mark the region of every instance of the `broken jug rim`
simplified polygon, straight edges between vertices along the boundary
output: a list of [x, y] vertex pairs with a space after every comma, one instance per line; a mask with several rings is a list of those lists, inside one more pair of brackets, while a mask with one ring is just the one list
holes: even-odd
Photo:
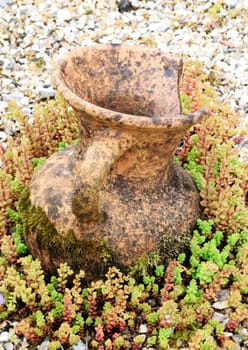
[[[98, 45], [78, 48], [67, 54], [66, 54], [54, 63], [52, 74], [52, 81], [56, 90], [71, 106], [75, 110], [79, 112], [81, 111], [86, 113], [93, 119], [101, 123], [130, 128], [147, 129], [161, 131], [165, 129], [172, 129], [170, 130], [179, 129], [185, 129], [185, 127], [190, 127], [201, 121], [208, 113], [206, 109], [201, 109], [193, 113], [188, 114], [176, 113], [176, 114], [172, 112], [161, 115], [157, 115], [151, 116], [131, 114], [116, 111], [112, 109], [108, 109], [88, 101], [74, 93], [68, 86], [62, 74], [62, 68], [67, 60], [76, 54], [81, 53], [87, 49], [91, 49], [98, 50], [112, 48], [121, 45], [99, 44]], [[147, 51], [159, 51], [164, 52], [158, 49], [154, 49], [142, 46], [128, 45], [123, 45], [129, 49], [141, 48]], [[173, 54], [168, 54], [168, 57], [173, 58]]]

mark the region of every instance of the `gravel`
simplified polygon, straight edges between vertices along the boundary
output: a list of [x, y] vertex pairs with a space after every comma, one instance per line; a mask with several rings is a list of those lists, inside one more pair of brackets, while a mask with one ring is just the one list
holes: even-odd
[[[53, 61], [77, 47], [99, 43], [123, 43], [145, 45], [159, 48], [167, 52], [202, 61], [204, 71], [216, 81], [216, 90], [219, 98], [223, 103], [228, 102], [245, 123], [248, 118], [248, 0], [224, 0], [220, 2], [213, 0], [182, 1], [172, 0], [143, 1], [87, 0], [0, 0], [0, 141], [5, 142], [8, 135], [14, 135], [19, 128], [14, 122], [6, 119], [5, 114], [9, 101], [16, 101], [27, 117], [31, 117], [34, 103], [41, 100], [54, 97], [55, 93], [50, 81], [51, 66]], [[16, 337], [15, 344], [9, 341], [12, 327], [8, 331], [0, 329], [0, 350], [7, 350], [19, 348], [26, 349], [28, 345]], [[227, 306], [228, 292], [218, 297], [213, 306], [215, 310], [213, 318], [225, 324], [229, 317], [223, 311]], [[230, 337], [235, 340], [238, 349], [245, 349], [240, 345], [243, 337], [247, 337], [248, 331], [244, 326], [239, 335], [230, 333]], [[46, 339], [40, 346], [39, 350], [46, 350], [49, 343]], [[74, 350], [86, 348], [83, 342], [74, 346]], [[248, 148], [248, 140], [243, 141], [244, 145]], [[142, 325], [142, 335], [147, 325]]]
[[34, 102], [54, 96], [55, 92], [50, 85], [50, 74], [52, 62], [64, 54], [77, 47], [96, 43], [124, 43], [156, 46], [168, 52], [200, 60], [204, 64], [204, 69], [210, 76], [214, 75], [218, 82], [217, 92], [221, 101], [230, 103], [232, 108], [246, 115], [248, 107], [248, 31], [247, 20], [248, 2], [244, 0], [225, 0], [220, 8], [215, 1], [200, 0], [196, 1], [139, 1], [89, 0], [85, 1], [77, 0], [34, 0], [0, 0], [0, 37], [1, 97], [0, 102], [1, 128], [4, 128], [3, 118], [9, 101], [16, 101], [23, 109], [27, 116], [31, 115]]

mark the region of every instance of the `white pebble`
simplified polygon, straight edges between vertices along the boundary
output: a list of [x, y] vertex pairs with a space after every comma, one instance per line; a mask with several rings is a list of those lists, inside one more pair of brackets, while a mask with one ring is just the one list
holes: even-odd
[[7, 139], [7, 135], [5, 131], [0, 131], [0, 140], [3, 141]]
[[238, 3], [238, 0], [224, 0], [224, 2], [227, 6], [231, 8], [235, 8]]
[[3, 342], [8, 342], [10, 338], [10, 334], [8, 332], [4, 331], [5, 332], [0, 333], [0, 343], [2, 342], [5, 343]]
[[227, 300], [222, 300], [224, 301], [218, 301], [214, 303], [212, 304], [214, 305], [212, 305], [214, 309], [221, 310], [225, 309], [229, 307], [228, 302]]
[[72, 346], [72, 350], [86, 350], [86, 346], [84, 342], [80, 340], [80, 341]]
[[246, 328], [242, 328], [239, 332], [240, 335], [246, 337], [248, 336], [248, 329]]
[[58, 11], [57, 14], [57, 18], [59, 22], [62, 22], [70, 20], [72, 17], [72, 16], [71, 12], [66, 9], [62, 9]]
[[231, 29], [227, 31], [226, 34], [227, 39], [229, 39], [236, 40], [234, 39], [238, 38], [239, 34], [236, 30], [232, 29]]
[[4, 346], [4, 350], [13, 350], [14, 348], [14, 344], [10, 343], [6, 343]]
[[147, 325], [145, 324], [141, 324], [139, 327], [139, 333], [144, 334], [148, 333], [147, 332]]

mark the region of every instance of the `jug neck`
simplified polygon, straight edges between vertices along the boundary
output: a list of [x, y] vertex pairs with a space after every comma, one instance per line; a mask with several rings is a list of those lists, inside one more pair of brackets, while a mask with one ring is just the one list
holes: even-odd
[[159, 182], [162, 176], [164, 181], [166, 180], [171, 168], [173, 155], [175, 150], [175, 146], [155, 143], [155, 144], [148, 143], [148, 144], [140, 146], [139, 144], [135, 145], [130, 149], [125, 152], [122, 157], [118, 160], [113, 168], [111, 173], [122, 177], [127, 179], [146, 180], [153, 178], [153, 183]]
[[82, 120], [79, 123], [79, 141], [73, 156], [75, 164], [81, 159], [83, 161], [85, 155], [91, 146], [97, 140], [105, 139], [105, 143], [111, 148], [111, 139], [113, 143], [119, 142], [120, 156], [116, 156], [116, 161], [112, 164], [111, 169], [112, 174], [120, 175], [126, 178], [146, 179], [154, 177], [155, 179], [162, 172], [166, 178], [171, 166], [173, 156], [177, 146], [182, 138], [185, 131], [177, 131], [169, 129], [153, 132], [145, 130], [131, 129], [121, 128], [115, 129], [110, 126], [100, 124], [94, 121]]

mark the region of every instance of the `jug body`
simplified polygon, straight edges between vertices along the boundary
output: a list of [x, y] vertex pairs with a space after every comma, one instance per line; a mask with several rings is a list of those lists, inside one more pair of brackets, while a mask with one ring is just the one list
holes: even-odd
[[25, 237], [32, 253], [43, 261], [49, 271], [64, 260], [78, 268], [88, 269], [90, 277], [100, 273], [103, 260], [108, 256], [109, 263], [125, 268], [130, 266], [139, 259], [156, 250], [173, 257], [189, 244], [192, 229], [200, 213], [199, 195], [191, 178], [180, 166], [174, 164], [172, 160], [176, 148], [186, 131], [206, 115], [206, 111], [200, 111], [190, 115], [182, 115], [178, 87], [178, 83], [182, 68], [181, 59], [164, 53], [159, 50], [130, 46], [99, 45], [95, 47], [80, 49], [62, 59], [53, 72], [53, 81], [58, 91], [72, 106], [78, 118], [79, 138], [77, 145], [56, 153], [48, 159], [33, 177], [30, 186], [30, 200], [33, 207], [41, 209], [47, 221], [53, 228], [53, 241], [59, 254], [53, 252], [45, 234], [34, 228], [32, 235], [26, 230]]

